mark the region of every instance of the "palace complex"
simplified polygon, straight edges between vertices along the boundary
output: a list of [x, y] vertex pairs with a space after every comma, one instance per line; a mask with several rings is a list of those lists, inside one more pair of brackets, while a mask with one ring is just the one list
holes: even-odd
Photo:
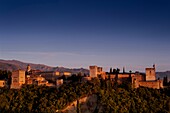
[[147, 68], [145, 69], [145, 73], [141, 73], [137, 72], [133, 73], [131, 71], [129, 72], [125, 72], [125, 70], [123, 67], [123, 72], [118, 72], [121, 70], [117, 69], [112, 69], [111, 67], [110, 72], [104, 72], [102, 69], [102, 67], [93, 66], [89, 66], [90, 72], [90, 77], [96, 77], [104, 79], [110, 79], [114, 81], [117, 81], [119, 84], [125, 82], [131, 82], [133, 88], [137, 88], [141, 86], [145, 87], [154, 88], [158, 89], [163, 88], [163, 81], [158, 79], [156, 79], [155, 66], [154, 64], [152, 68]]
[[[141, 86], [146, 87], [158, 89], [163, 88], [163, 81], [158, 79], [156, 79], [155, 65], [154, 64], [152, 68], [147, 68], [145, 69], [145, 73], [135, 72], [136, 73], [129, 71], [131, 72], [125, 72], [125, 68], [123, 68], [123, 72], [119, 72], [121, 71], [118, 69], [114, 69], [110, 68], [110, 72], [104, 72], [102, 67], [94, 66], [89, 66], [89, 75], [84, 76], [80, 75], [82, 76], [81, 81], [82, 82], [90, 80], [93, 78], [97, 78], [105, 80], [111, 79], [110, 80], [119, 83], [117, 84], [126, 83], [131, 83], [133, 88], [137, 88]], [[12, 72], [11, 83], [10, 88], [17, 89], [22, 88], [20, 87], [24, 84], [45, 85], [51, 87], [58, 87], [62, 85], [64, 83], [69, 83], [71, 79], [67, 79], [72, 76], [72, 73], [68, 72], [64, 72], [62, 73], [54, 71], [48, 71], [32, 70], [29, 64], [26, 69], [26, 71], [22, 70], [17, 70]], [[2, 81], [3, 83], [1, 84], [4, 84], [4, 82]]]

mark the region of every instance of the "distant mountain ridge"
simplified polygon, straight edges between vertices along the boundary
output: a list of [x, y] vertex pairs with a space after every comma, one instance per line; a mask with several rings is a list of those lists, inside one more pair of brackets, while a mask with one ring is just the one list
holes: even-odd
[[[23, 62], [16, 60], [4, 60], [0, 59], [0, 70], [8, 70], [12, 71], [14, 70], [21, 69], [26, 70], [27, 65], [29, 64], [31, 67], [31, 69], [34, 69], [44, 71], [53, 71], [66, 72], [77, 73], [81, 72], [84, 73], [89, 74], [89, 70], [88, 69], [80, 68], [76, 69], [72, 69], [61, 67], [56, 67], [48, 66], [43, 64], [39, 64], [29, 63]], [[170, 71], [165, 71], [167, 72], [156, 72], [157, 79], [158, 78], [163, 79], [163, 77], [167, 76], [170, 81]]]
[[170, 71], [165, 71], [167, 72], [156, 72], [156, 73], [157, 78], [164, 79], [162, 78], [167, 76], [168, 77], [168, 81], [170, 81]]
[[31, 66], [31, 70], [32, 69], [44, 71], [53, 71], [66, 72], [77, 73], [81, 72], [87, 74], [89, 73], [89, 70], [88, 69], [80, 68], [76, 69], [72, 69], [61, 67], [56, 67], [48, 66], [43, 64], [39, 64], [29, 63], [23, 62], [16, 60], [4, 60], [0, 59], [0, 70], [9, 70], [11, 71], [19, 69], [26, 70], [27, 65], [29, 64]]

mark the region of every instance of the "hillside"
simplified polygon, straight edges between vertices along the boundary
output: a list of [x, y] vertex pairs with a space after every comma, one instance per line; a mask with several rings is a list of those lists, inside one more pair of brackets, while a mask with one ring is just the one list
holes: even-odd
[[132, 89], [130, 84], [118, 85], [115, 88], [110, 80], [105, 81], [101, 81], [97, 79], [92, 80], [87, 82], [71, 82], [67, 84], [63, 84], [60, 88], [51, 88], [43, 85], [39, 86], [33, 85], [25, 85], [19, 90], [0, 88], [0, 113], [57, 113], [113, 113], [170, 113], [170, 88], [160, 89], [154, 89], [143, 87], [136, 89]]
[[42, 64], [39, 64], [27, 63], [16, 60], [0, 60], [0, 70], [8, 70], [12, 71], [14, 70], [21, 69], [25, 70], [28, 64], [30, 65], [32, 69], [34, 69], [44, 71], [54, 71], [65, 72], [78, 73], [80, 72], [88, 74], [89, 72], [89, 70], [87, 69], [82, 68], [76, 69], [72, 69], [61, 67], [53, 67]]

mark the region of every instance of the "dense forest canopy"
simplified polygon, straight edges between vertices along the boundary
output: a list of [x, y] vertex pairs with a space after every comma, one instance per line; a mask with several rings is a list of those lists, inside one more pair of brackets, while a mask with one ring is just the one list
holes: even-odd
[[8, 77], [12, 75], [12, 72], [10, 71], [4, 70], [0, 70], [0, 80], [8, 79]]
[[142, 87], [137, 89], [134, 89], [130, 88], [131, 84], [125, 84], [117, 85], [116, 87], [112, 87], [116, 85], [112, 84], [110, 80], [105, 80], [93, 79], [92, 81], [84, 82], [74, 82], [67, 84], [62, 85], [59, 89], [55, 88], [50, 88], [45, 86], [25, 85], [20, 89], [19, 90], [2, 88], [0, 90], [0, 112], [50, 112], [52, 113], [57, 111], [55, 110], [59, 110], [59, 112], [71, 103], [79, 98], [91, 95], [92, 94], [96, 94], [98, 98], [97, 105], [95, 112], [99, 112], [99, 108], [103, 113], [121, 112], [120, 113], [126, 112], [124, 113], [148, 113], [152, 112], [156, 113], [161, 112], [166, 113], [170, 112], [170, 89], [166, 88], [167, 89], [159, 89], [161, 90], [155, 89], [146, 88]]

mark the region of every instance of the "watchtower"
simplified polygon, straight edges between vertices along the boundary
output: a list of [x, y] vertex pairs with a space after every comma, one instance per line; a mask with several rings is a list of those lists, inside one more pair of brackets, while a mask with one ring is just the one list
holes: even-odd
[[155, 66], [155, 65], [154, 63], [153, 68], [146, 68], [146, 81], [152, 81], [156, 80]]

